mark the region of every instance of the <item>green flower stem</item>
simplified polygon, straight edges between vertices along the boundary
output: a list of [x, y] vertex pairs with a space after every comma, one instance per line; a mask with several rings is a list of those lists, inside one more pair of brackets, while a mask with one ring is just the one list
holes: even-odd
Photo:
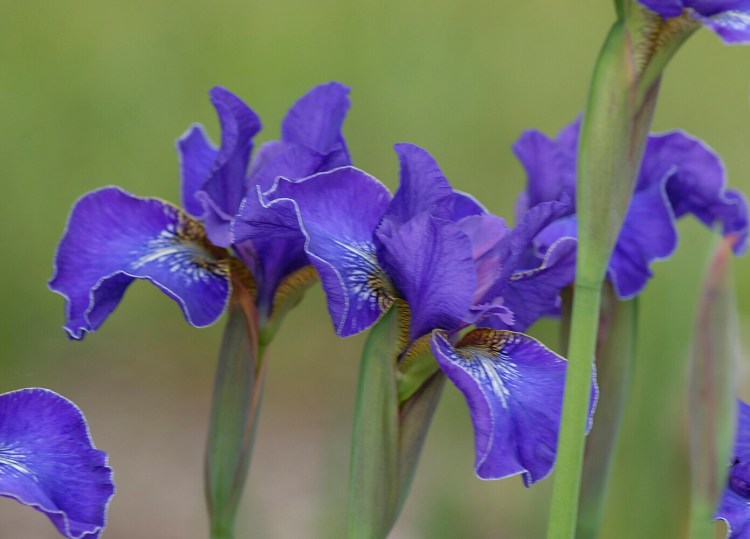
[[371, 330], [363, 351], [356, 405], [351, 454], [347, 538], [352, 539], [384, 539], [394, 525], [407, 498], [429, 427], [443, 389], [445, 377], [431, 353], [428, 338], [417, 340], [406, 353], [408, 311], [405, 305], [398, 303]]
[[[594, 355], [596, 346], [596, 332], [590, 329], [598, 326], [600, 299], [599, 288], [576, 285], [573, 304], [569, 355], [571, 359], [568, 368], [565, 391], [561, 430], [559, 435], [557, 461], [552, 496], [552, 502], [547, 538], [552, 539], [565, 539], [574, 537], [578, 504], [586, 426], [588, 413], [593, 366], [591, 359]], [[573, 358], [582, 359], [574, 362]]]
[[636, 341], [637, 311], [637, 299], [624, 302], [618, 300], [611, 286], [607, 285], [604, 290], [600, 320], [596, 359], [599, 394], [595, 423], [586, 441], [576, 539], [592, 539], [597, 538], [602, 519], [604, 503], [607, 495], [613, 451], [618, 437], [632, 377]]
[[710, 539], [713, 535], [714, 527], [713, 516], [727, 481], [728, 467], [731, 458], [737, 411], [736, 394], [737, 368], [740, 354], [737, 315], [731, 278], [730, 266], [732, 242], [731, 238], [721, 242], [706, 275], [695, 325], [693, 349], [689, 373], [688, 401], [691, 475], [690, 539]]
[[264, 345], [259, 342], [258, 315], [252, 298], [240, 283], [235, 283], [234, 293], [229, 309], [229, 315], [222, 342], [216, 374], [205, 460], [205, 487], [210, 523], [211, 539], [233, 539], [235, 519], [249, 467], [257, 423], [265, 376]]
[[396, 381], [396, 363], [402, 348], [400, 313], [394, 306], [370, 331], [362, 356], [355, 409], [350, 468], [347, 537], [351, 539], [384, 539], [395, 521], [395, 510], [398, 500], [398, 415], [399, 405]]
[[[548, 532], [547, 539], [566, 539], [575, 537], [590, 389], [598, 328], [602, 285], [607, 267], [631, 199], [658, 92], [659, 82], [658, 77], [639, 102], [638, 52], [626, 18], [621, 18], [613, 25], [597, 61], [581, 129], [578, 162], [577, 208], [579, 238], [575, 287], [569, 344], [570, 350]], [[620, 6], [619, 13], [627, 13], [627, 7]]]

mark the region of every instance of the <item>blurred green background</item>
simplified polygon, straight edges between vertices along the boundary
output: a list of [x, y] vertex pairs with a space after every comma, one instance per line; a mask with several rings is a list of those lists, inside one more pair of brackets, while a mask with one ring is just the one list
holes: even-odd
[[[53, 253], [72, 203], [86, 191], [112, 183], [136, 193], [179, 201], [175, 140], [193, 122], [203, 122], [216, 140], [219, 128], [206, 94], [213, 85], [222, 84], [242, 96], [264, 119], [263, 140], [273, 139], [287, 107], [314, 84], [337, 79], [351, 86], [353, 106], [344, 129], [356, 165], [395, 187], [398, 166], [391, 144], [409, 140], [433, 153], [455, 186], [476, 195], [494, 212], [509, 217], [525, 178], [509, 147], [523, 129], [536, 127], [553, 134], [582, 109], [594, 59], [614, 16], [609, 1], [442, 2], [414, 1], [277, 0], [272, 2], [193, 1], [69, 2], [0, 2], [0, 168], [2, 172], [2, 242], [0, 391], [27, 386], [47, 386], [76, 401], [86, 411], [97, 446], [109, 452], [118, 485], [104, 538], [202, 538], [206, 527], [201, 485], [202, 455], [214, 365], [222, 324], [200, 331], [185, 324], [176, 305], [152, 287], [138, 282], [103, 328], [82, 342], [68, 342], [62, 329], [63, 300], [46, 289]], [[317, 286], [287, 319], [273, 347], [265, 402], [238, 537], [275, 538], [342, 537], [352, 402], [362, 338], [336, 339], [326, 315], [322, 291]], [[675, 257], [654, 266], [656, 278], [643, 295], [638, 369], [603, 537], [680, 537], [687, 514], [684, 436], [684, 366], [710, 234], [694, 222], [681, 223], [682, 242]], [[473, 439], [467, 410], [459, 393], [449, 384], [437, 414], [411, 496], [393, 538], [535, 538], [543, 535], [550, 479], [527, 491], [518, 479], [485, 483], [473, 477]], [[656, 130], [680, 127], [705, 139], [724, 156], [732, 185], [750, 191], [750, 49], [725, 47], [709, 31], [701, 31], [687, 43], [667, 72], [655, 121]], [[0, 539], [56, 538], [51, 525], [32, 511], [0, 499]], [[750, 310], [750, 261], [743, 259], [735, 264], [744, 330]], [[536, 335], [556, 347], [558, 326], [550, 320], [533, 328]], [[653, 536], [639, 532], [644, 525], [656, 526]]]

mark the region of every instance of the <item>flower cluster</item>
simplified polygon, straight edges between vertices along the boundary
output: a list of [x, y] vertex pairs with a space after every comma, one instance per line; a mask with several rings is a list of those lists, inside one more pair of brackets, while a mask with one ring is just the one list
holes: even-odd
[[[560, 292], [574, 281], [577, 237], [575, 182], [578, 121], [567, 127], [553, 140], [534, 130], [524, 134], [513, 148], [527, 172], [528, 187], [518, 200], [515, 227], [489, 212], [474, 198], [453, 188], [430, 153], [410, 143], [394, 146], [400, 162], [400, 186], [393, 196], [381, 181], [353, 166], [341, 130], [349, 106], [348, 89], [336, 82], [315, 87], [292, 106], [282, 124], [281, 139], [264, 144], [252, 160], [253, 139], [262, 126], [256, 114], [234, 94], [217, 87], [210, 94], [221, 124], [221, 145], [212, 146], [200, 125], [192, 127], [179, 141], [183, 209], [156, 198], [141, 198], [113, 186], [89, 193], [76, 202], [57, 252], [50, 288], [66, 297], [66, 331], [75, 340], [98, 328], [117, 305], [134, 279], [149, 280], [180, 305], [189, 324], [206, 327], [220, 317], [235, 290], [242, 289], [253, 296], [261, 328], [271, 326], [298, 298], [294, 293], [320, 277], [336, 333], [343, 338], [368, 329], [395, 307], [409, 314], [398, 361], [401, 366], [417, 353], [430, 351], [435, 363], [465, 396], [474, 426], [477, 476], [490, 480], [520, 474], [527, 486], [547, 476], [555, 464], [567, 361], [524, 332], [540, 318], [560, 313]], [[720, 225], [723, 233], [737, 236], [736, 253], [746, 250], [748, 230], [747, 204], [740, 193], [725, 188], [725, 171], [716, 153], [700, 141], [678, 131], [649, 137], [634, 197], [607, 272], [620, 299], [632, 298], [647, 285], [651, 262], [669, 256], [677, 246], [676, 219], [690, 212], [708, 226]], [[58, 510], [48, 494], [27, 494], [19, 482], [9, 494], [48, 513], [63, 534], [78, 538], [71, 530], [82, 522], [103, 526], [103, 509], [113, 488], [101, 455], [92, 449], [81, 422], [74, 440], [101, 461], [75, 506]], [[5, 444], [0, 422], [0, 485], [31, 470], [14, 445]], [[588, 423], [590, 427], [598, 395], [595, 380], [591, 382]], [[729, 484], [747, 487], [738, 464], [737, 480]], [[700, 16], [710, 16], [690, 5]]]

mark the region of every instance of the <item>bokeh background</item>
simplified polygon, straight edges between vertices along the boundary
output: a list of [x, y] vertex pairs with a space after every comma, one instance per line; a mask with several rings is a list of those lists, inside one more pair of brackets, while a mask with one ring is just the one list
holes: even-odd
[[[213, 85], [224, 85], [243, 97], [264, 119], [261, 141], [276, 138], [286, 108], [314, 84], [337, 79], [351, 86], [353, 105], [344, 129], [356, 165], [395, 187], [398, 164], [391, 144], [407, 140], [429, 149], [457, 188], [474, 193], [494, 212], [509, 217], [525, 178], [509, 147], [523, 129], [536, 127], [553, 134], [582, 109], [594, 59], [614, 16], [610, 2], [586, 1], [464, 2], [307, 0], [246, 1], [16, 2], [0, 2], [0, 168], [1, 172], [0, 391], [39, 385], [61, 392], [85, 409], [97, 445], [109, 452], [118, 487], [109, 515], [108, 539], [205, 537], [206, 522], [201, 485], [202, 455], [212, 380], [222, 323], [202, 331], [185, 324], [176, 305], [148, 284], [136, 283], [102, 329], [81, 342], [68, 342], [62, 329], [63, 300], [46, 289], [53, 253], [72, 203], [84, 192], [108, 184], [178, 202], [178, 171], [174, 141], [193, 122], [203, 122], [216, 140], [219, 127], [206, 93]], [[254, 459], [241, 512], [238, 538], [343, 538], [349, 435], [361, 337], [337, 340], [326, 315], [322, 291], [316, 286], [287, 320], [272, 347], [269, 377]], [[684, 440], [685, 372], [696, 299], [712, 235], [692, 221], [680, 224], [681, 246], [671, 260], [654, 265], [656, 277], [641, 298], [640, 344], [635, 385], [617, 461], [603, 538], [648, 537], [637, 530], [655, 523], [661, 537], [681, 537], [687, 513], [687, 473]], [[459, 393], [449, 383], [427, 442], [410, 500], [392, 536], [397, 539], [438, 538], [535, 538], [543, 535], [551, 480], [525, 490], [519, 478], [486, 483], [473, 477], [473, 439], [467, 410]], [[701, 31], [685, 45], [666, 75], [654, 125], [657, 130], [681, 127], [705, 139], [724, 156], [731, 184], [750, 191], [750, 49], [725, 47], [709, 31]], [[57, 537], [50, 524], [32, 510], [0, 498], [0, 539], [43, 539]], [[735, 262], [742, 330], [750, 329], [750, 260]], [[554, 347], [558, 341], [558, 324], [544, 321], [533, 332]]]

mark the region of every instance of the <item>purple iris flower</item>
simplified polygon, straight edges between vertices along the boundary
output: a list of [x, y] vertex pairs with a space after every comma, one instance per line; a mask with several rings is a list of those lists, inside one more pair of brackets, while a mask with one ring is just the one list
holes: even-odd
[[[394, 196], [375, 178], [355, 168], [343, 167], [299, 180], [279, 178], [273, 188], [260, 196], [270, 226], [282, 238], [284, 225], [305, 236], [305, 250], [317, 270], [328, 299], [328, 309], [338, 336], [350, 336], [371, 326], [399, 300], [409, 304], [409, 347], [429, 343], [441, 368], [466, 396], [475, 430], [476, 474], [488, 480], [522, 473], [527, 486], [548, 475], [554, 463], [566, 366], [565, 360], [523, 333], [493, 328], [525, 328], [537, 318], [556, 309], [559, 291], [572, 276], [575, 239], [557, 241], [534, 266], [527, 266], [531, 238], [567, 209], [565, 202], [547, 202], [525, 214], [518, 226], [511, 231], [502, 219], [492, 215], [470, 196], [453, 190], [433, 158], [420, 147], [399, 143], [396, 148], [400, 161], [400, 187]], [[241, 215], [234, 228], [238, 240], [243, 229]], [[463, 336], [458, 333], [471, 326], [480, 327]], [[253, 221], [254, 231], [263, 225]]]
[[[726, 188], [726, 172], [718, 155], [703, 142], [681, 131], [649, 135], [634, 194], [608, 268], [608, 276], [619, 298], [628, 299], [640, 293], [652, 275], [650, 268], [651, 262], [669, 257], [677, 246], [676, 219], [690, 213], [709, 228], [719, 224], [723, 235], [736, 235], [735, 254], [742, 254], [747, 249], [748, 229], [747, 203], [740, 192]], [[525, 132], [514, 145], [514, 150], [525, 169], [528, 182], [526, 191], [520, 195], [517, 207], [521, 214], [529, 207], [544, 201], [575, 198], [575, 175], [579, 120], [562, 130], [554, 140], [535, 130]], [[572, 212], [545, 228], [534, 241], [542, 251], [559, 239], [576, 235], [577, 223], [576, 213]]]
[[302, 238], [273, 242], [262, 238], [233, 245], [230, 238], [230, 222], [248, 192], [255, 192], [256, 187], [267, 189], [278, 175], [301, 177], [351, 163], [340, 129], [349, 106], [348, 88], [338, 83], [328, 83], [314, 88], [294, 104], [282, 123], [282, 139], [264, 144], [250, 164], [254, 137], [262, 127], [257, 115], [235, 95], [220, 87], [211, 90], [210, 96], [221, 123], [222, 137], [220, 148], [216, 148], [208, 140], [200, 126], [194, 126], [177, 142], [181, 162], [183, 210], [159, 199], [138, 197], [116, 187], [106, 187], [83, 196], [74, 206], [55, 258], [55, 269], [49, 287], [67, 298], [65, 330], [75, 340], [98, 328], [117, 305], [128, 287], [137, 278], [152, 282], [180, 305], [188, 322], [198, 327], [212, 324], [223, 312], [229, 300], [233, 285], [239, 283], [254, 291], [262, 320], [270, 319], [279, 289], [293, 281], [311, 280], [314, 274], [304, 253]]
[[739, 400], [739, 409], [737, 430], [734, 447], [734, 457], [731, 466], [727, 485], [714, 518], [724, 520], [729, 527], [729, 539], [750, 539], [750, 406]]
[[666, 19], [680, 16], [685, 9], [689, 10], [690, 15], [719, 35], [726, 43], [735, 44], [750, 44], [750, 0], [639, 0], [641, 4], [654, 11]]
[[93, 446], [85, 418], [76, 405], [52, 391], [35, 388], [28, 388], [0, 395], [0, 496], [12, 498], [45, 514], [64, 537], [71, 539], [97, 539], [106, 525], [106, 511], [114, 490], [112, 471], [107, 465], [107, 455]]

